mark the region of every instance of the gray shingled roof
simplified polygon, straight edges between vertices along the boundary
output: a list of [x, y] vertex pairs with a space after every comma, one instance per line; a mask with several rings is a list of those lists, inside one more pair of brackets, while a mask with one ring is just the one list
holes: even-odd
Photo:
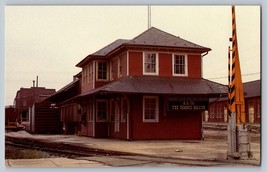
[[90, 55], [99, 56], [104, 56], [111, 52], [111, 51], [115, 49], [121, 45], [130, 41], [130, 40], [123, 39], [119, 39], [111, 43], [103, 48], [92, 54]]
[[79, 66], [87, 61], [90, 57], [95, 56], [103, 56], [103, 57], [122, 46], [149, 46], [158, 47], [179, 48], [183, 48], [201, 51], [202, 52], [206, 52], [211, 50], [210, 48], [204, 47], [188, 41], [181, 38], [168, 33], [158, 29], [154, 27], [152, 27], [147, 30], [131, 40], [121, 39], [119, 39], [113, 42], [101, 49], [92, 54], [89, 55], [77, 64], [76, 66]]
[[[245, 100], [247, 98], [260, 97], [261, 95], [261, 80], [254, 80], [256, 81], [252, 81], [243, 83], [244, 95]], [[226, 101], [229, 99], [226, 97], [222, 97], [224, 98], [216, 99], [210, 99], [210, 102], [219, 101]]]
[[245, 94], [245, 98], [256, 97], [257, 97], [261, 96], [261, 80], [255, 80], [257, 81], [252, 81], [244, 83], [243, 84]]
[[161, 46], [171, 47], [184, 48], [205, 49], [207, 51], [211, 50], [209, 48], [198, 45], [188, 41], [181, 38], [168, 33], [158, 29], [154, 27], [151, 27], [151, 28], [147, 30], [131, 40], [131, 41], [126, 44], [129, 45], [142, 45]]
[[196, 95], [205, 95], [212, 96], [216, 95], [217, 96], [221, 94], [227, 94], [227, 87], [221, 84], [216, 83], [205, 79], [191, 78], [182, 78], [178, 77], [166, 78], [151, 76], [141, 76], [143, 77], [135, 76], [128, 76], [98, 88], [79, 95], [79, 97], [87, 96], [93, 94], [102, 92], [109, 93], [127, 93], [144, 94], [148, 93], [149, 94], [163, 94]]

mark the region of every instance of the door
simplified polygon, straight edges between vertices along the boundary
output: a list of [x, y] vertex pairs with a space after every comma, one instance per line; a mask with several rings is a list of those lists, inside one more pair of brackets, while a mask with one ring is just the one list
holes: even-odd
[[120, 113], [118, 103], [115, 103], [115, 113], [114, 126], [115, 124], [114, 128], [114, 132], [119, 132], [120, 126], [120, 116], [119, 111]]

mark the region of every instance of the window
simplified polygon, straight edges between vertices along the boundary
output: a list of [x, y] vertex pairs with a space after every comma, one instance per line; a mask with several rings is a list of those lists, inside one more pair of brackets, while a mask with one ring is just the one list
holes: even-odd
[[157, 53], [151, 53], [145, 52], [143, 56], [143, 74], [150, 75], [158, 75], [158, 57]]
[[159, 116], [158, 118], [159, 114], [158, 97], [156, 96], [144, 96], [143, 99], [143, 122], [158, 122], [159, 120]]
[[92, 82], [93, 80], [93, 62], [89, 64], [89, 82]]
[[96, 121], [99, 122], [106, 122], [107, 120], [107, 101], [105, 100], [97, 100], [97, 117]]
[[214, 118], [214, 112], [215, 114], [214, 110], [215, 112], [214, 104], [210, 106], [210, 116], [209, 114], [210, 118]]
[[174, 54], [173, 57], [173, 75], [176, 76], [186, 76], [188, 75], [187, 62], [187, 55], [178, 54]]
[[115, 79], [114, 78], [113, 76], [115, 71], [114, 69], [114, 65], [113, 67], [114, 63], [112, 59], [110, 62], [110, 79], [111, 81]]
[[228, 115], [228, 111], [227, 106], [224, 106], [224, 122], [227, 122]]
[[222, 106], [222, 104], [217, 104], [217, 109], [216, 118], [221, 118], [222, 116], [223, 111]]
[[118, 60], [118, 77], [119, 79], [122, 75], [122, 68], [121, 61], [121, 57], [119, 57]]
[[254, 123], [254, 106], [253, 105], [249, 105], [248, 111], [249, 113], [249, 123]]
[[126, 116], [128, 112], [128, 106], [126, 98], [123, 98], [121, 104], [121, 122], [125, 122]]
[[82, 73], [82, 81], [83, 85], [87, 84], [87, 66], [83, 68]]
[[101, 80], [107, 80], [107, 63], [105, 62], [98, 62], [98, 79]]

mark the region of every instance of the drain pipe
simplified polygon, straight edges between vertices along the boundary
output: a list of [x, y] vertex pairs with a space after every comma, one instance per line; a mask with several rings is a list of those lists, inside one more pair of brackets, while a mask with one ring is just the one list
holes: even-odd
[[202, 55], [201, 56], [201, 78], [203, 78], [203, 57], [207, 55], [208, 53], [208, 51], [206, 52]]

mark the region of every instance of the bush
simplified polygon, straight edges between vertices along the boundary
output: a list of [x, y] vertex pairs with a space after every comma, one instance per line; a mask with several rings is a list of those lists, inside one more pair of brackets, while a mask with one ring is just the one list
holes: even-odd
[[11, 147], [6, 146], [5, 151], [5, 159], [31, 159], [46, 158], [47, 156], [44, 152], [36, 150], [26, 149], [17, 148]]

